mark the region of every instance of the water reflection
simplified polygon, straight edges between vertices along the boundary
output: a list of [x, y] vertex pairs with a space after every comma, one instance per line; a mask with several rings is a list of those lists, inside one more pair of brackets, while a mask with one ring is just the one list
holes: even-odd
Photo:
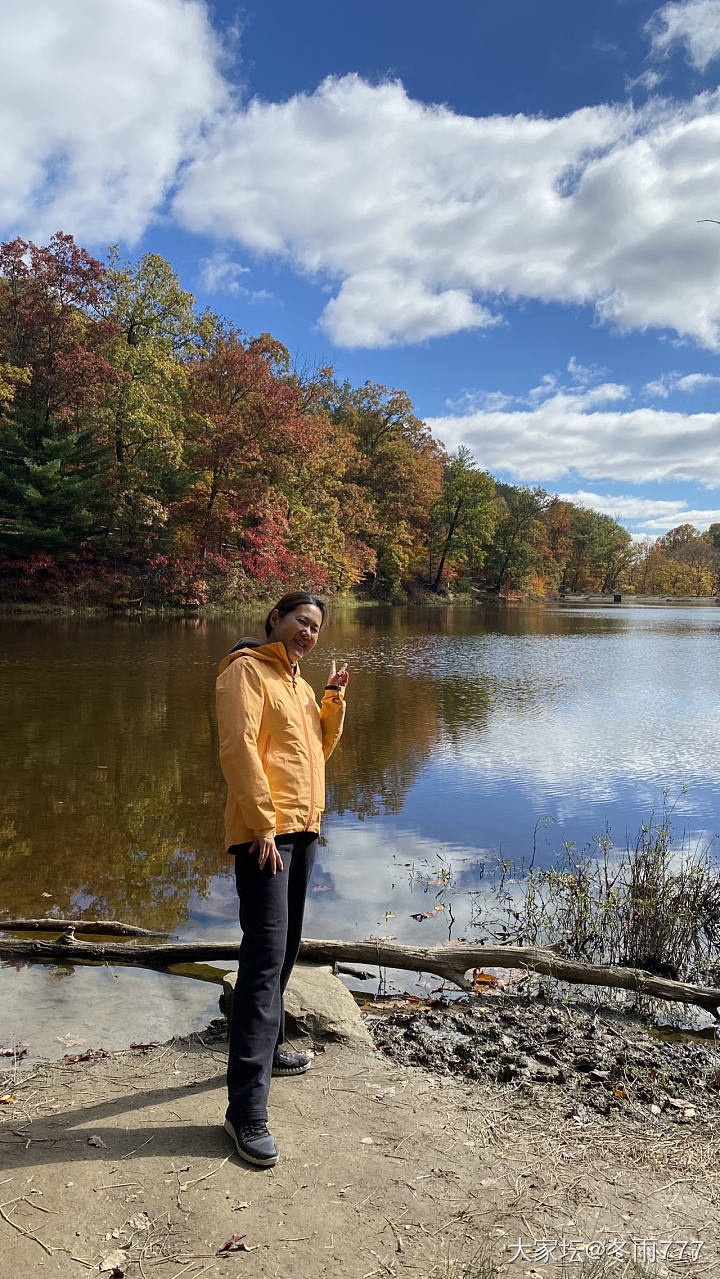
[[[609, 825], [620, 840], [662, 803], [662, 791], [691, 786], [677, 801], [676, 823], [714, 836], [720, 827], [716, 730], [720, 631], [716, 609], [596, 609], [491, 607], [483, 609], [335, 609], [305, 672], [320, 692], [330, 655], [349, 660], [352, 673], [347, 730], [328, 770], [328, 817], [305, 932], [328, 936], [396, 935], [402, 940], [443, 941], [453, 913], [457, 936], [470, 926], [463, 900], [492, 856], [524, 857], [540, 817], [553, 818], [540, 832], [538, 855], [550, 860], [565, 838], [582, 844]], [[254, 616], [229, 620], [153, 621], [8, 620], [0, 623], [0, 707], [7, 745], [0, 756], [0, 911], [13, 915], [67, 914], [115, 917], [184, 936], [238, 936], [234, 884], [222, 848], [223, 785], [217, 762], [213, 694], [217, 660], [259, 620]], [[103, 1028], [108, 974], [65, 979], [38, 968], [6, 973], [0, 986], [0, 1013], [9, 1034], [53, 1044], [53, 1030], [71, 1014]], [[152, 1037], [154, 994], [180, 1027], [214, 1012], [214, 995], [177, 979], [174, 986], [118, 971], [113, 977], [115, 1044]], [[453, 861], [455, 893], [448, 912], [413, 922], [422, 888], [407, 868], [444, 857]], [[142, 986], [148, 1007], [138, 1009], [137, 992]], [[34, 1021], [23, 1028], [26, 1000]]]
[[221, 787], [216, 773], [214, 727], [208, 700], [210, 664], [203, 661], [202, 636], [187, 628], [98, 623], [10, 623], [3, 627], [4, 670], [2, 713], [8, 747], [0, 757], [2, 851], [0, 855], [0, 903], [9, 913], [34, 917], [52, 904], [62, 915], [91, 905], [95, 915], [140, 921], [148, 927], [171, 931], [187, 914], [188, 895], [201, 890], [219, 865]]

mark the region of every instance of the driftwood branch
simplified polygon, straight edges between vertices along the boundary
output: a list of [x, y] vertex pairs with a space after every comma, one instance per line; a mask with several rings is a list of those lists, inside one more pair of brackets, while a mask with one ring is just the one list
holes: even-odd
[[[306, 939], [301, 944], [300, 959], [308, 962], [337, 964], [346, 962], [433, 973], [465, 990], [473, 987], [466, 974], [473, 968], [524, 968], [569, 983], [625, 989], [648, 997], [698, 1006], [718, 1018], [720, 1008], [720, 989], [665, 979], [637, 969], [596, 965], [565, 958], [551, 948], [508, 946], [472, 946], [422, 947], [368, 940], [363, 941], [321, 940]], [[75, 939], [73, 926], [57, 941], [0, 939], [0, 959], [15, 960], [102, 962], [124, 965], [161, 968], [196, 961], [237, 960], [238, 944], [227, 942], [181, 942], [156, 945], [112, 943], [88, 943]]]
[[150, 937], [167, 936], [167, 933], [146, 929], [116, 921], [100, 920], [73, 920], [45, 917], [41, 919], [12, 919], [0, 918], [0, 930], [21, 932], [36, 931], [61, 933], [72, 927], [76, 933], [83, 933], [101, 936], [143, 936]]

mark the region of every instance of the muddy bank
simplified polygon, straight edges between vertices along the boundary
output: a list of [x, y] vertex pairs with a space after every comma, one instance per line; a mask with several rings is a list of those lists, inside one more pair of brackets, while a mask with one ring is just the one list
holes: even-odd
[[551, 1093], [566, 1105], [568, 1115], [631, 1116], [657, 1126], [690, 1124], [694, 1119], [720, 1129], [720, 1053], [713, 1042], [652, 1030], [612, 1010], [556, 1004], [499, 994], [459, 1001], [419, 1001], [415, 1005], [392, 999], [364, 1005], [365, 1016], [375, 1043], [395, 1063], [420, 1067], [435, 1074], [510, 1087], [537, 1101]]

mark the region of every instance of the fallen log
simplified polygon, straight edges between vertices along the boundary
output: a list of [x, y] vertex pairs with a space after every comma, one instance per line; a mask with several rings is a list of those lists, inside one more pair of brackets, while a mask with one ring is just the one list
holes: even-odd
[[[597, 965], [565, 958], [549, 947], [517, 946], [477, 946], [421, 947], [371, 940], [355, 941], [305, 939], [301, 944], [300, 959], [306, 962], [338, 964], [352, 962], [389, 968], [433, 973], [465, 990], [472, 990], [472, 983], [465, 974], [476, 968], [524, 968], [568, 983], [625, 989], [647, 997], [697, 1006], [720, 1019], [720, 988], [705, 987], [662, 978], [638, 969]], [[15, 960], [100, 962], [154, 968], [203, 960], [237, 960], [238, 942], [181, 942], [156, 945], [84, 942], [76, 939], [72, 925], [57, 941], [0, 939], [0, 959]]]
[[41, 919], [10, 919], [0, 918], [0, 930], [21, 932], [36, 931], [61, 933], [71, 927], [78, 933], [113, 936], [143, 936], [150, 937], [167, 936], [167, 933], [155, 930], [150, 930], [116, 921], [100, 920], [70, 920], [45, 917]]

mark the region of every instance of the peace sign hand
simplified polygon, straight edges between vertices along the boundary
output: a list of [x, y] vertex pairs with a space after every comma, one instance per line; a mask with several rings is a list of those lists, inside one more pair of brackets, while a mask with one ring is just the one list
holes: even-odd
[[330, 664], [330, 669], [327, 681], [328, 686], [338, 689], [345, 688], [348, 682], [349, 676], [347, 669], [347, 663], [343, 662], [338, 670], [336, 670], [336, 664], [334, 658]]

